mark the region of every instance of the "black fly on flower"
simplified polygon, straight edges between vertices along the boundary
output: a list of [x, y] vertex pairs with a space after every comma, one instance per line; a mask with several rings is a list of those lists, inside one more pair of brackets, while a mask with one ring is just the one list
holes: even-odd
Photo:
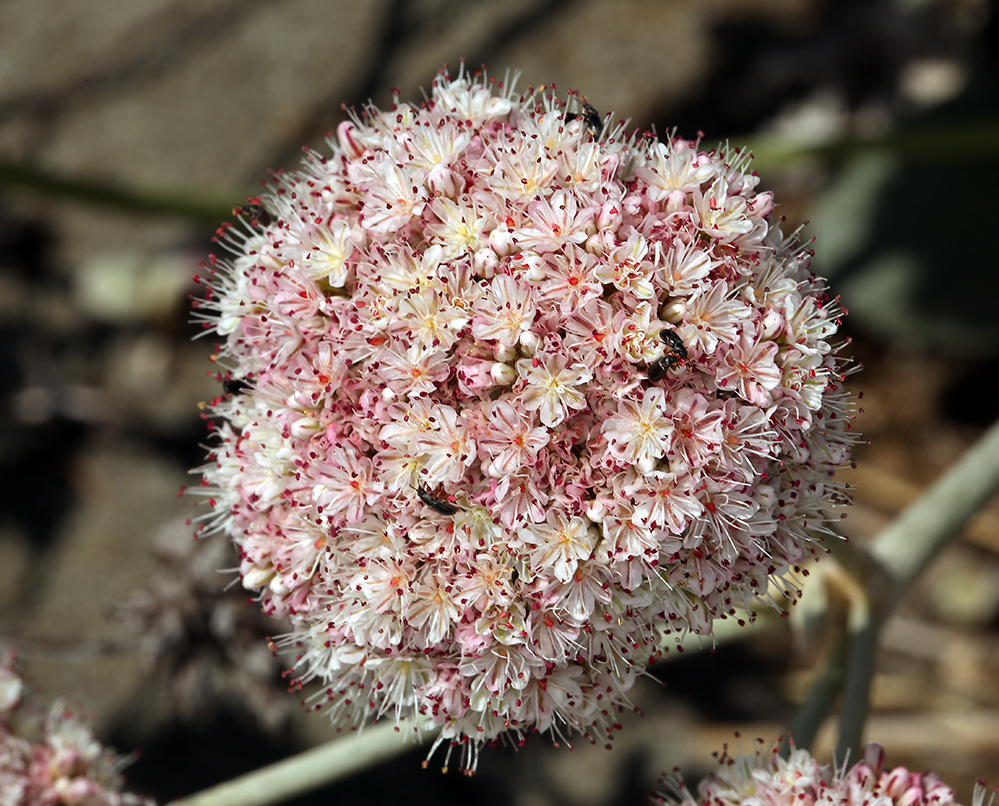
[[659, 335], [661, 340], [666, 344], [665, 354], [648, 366], [648, 377], [650, 381], [657, 382], [662, 379], [671, 368], [685, 361], [689, 355], [682, 340], [676, 331], [668, 328], [661, 331]]
[[416, 488], [420, 500], [427, 506], [440, 514], [449, 516], [457, 513], [461, 509], [456, 505], [448, 502], [434, 495], [420, 484]]
[[599, 113], [590, 103], [583, 103], [583, 110], [581, 114], [573, 113], [566, 113], [565, 118], [566, 122], [570, 122], [574, 120], [582, 118], [584, 120], [587, 129], [594, 138], [599, 138], [603, 130], [603, 123]]

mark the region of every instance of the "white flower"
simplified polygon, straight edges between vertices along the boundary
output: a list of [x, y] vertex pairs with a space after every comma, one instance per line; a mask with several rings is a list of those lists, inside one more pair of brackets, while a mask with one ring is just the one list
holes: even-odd
[[723, 406], [719, 401], [710, 402], [702, 395], [689, 388], [684, 388], [671, 399], [669, 406], [675, 427], [671, 433], [669, 451], [670, 465], [674, 472], [680, 473], [699, 467], [718, 450], [722, 439]]
[[613, 346], [614, 309], [603, 300], [593, 299], [574, 311], [573, 315], [566, 324], [567, 335], [566, 344], [586, 366], [591, 366], [606, 361]]
[[591, 555], [599, 537], [599, 533], [588, 525], [587, 521], [580, 517], [568, 518], [561, 513], [548, 513], [544, 523], [525, 527], [525, 540], [534, 547], [530, 552], [533, 566], [549, 570], [552, 575], [561, 582], [567, 582], [575, 573], [578, 563]]
[[439, 125], [434, 125], [429, 122], [418, 123], [407, 129], [404, 144], [411, 157], [409, 164], [414, 167], [424, 169], [432, 173], [434, 169], [442, 165], [448, 166], [468, 145], [472, 137], [472, 132], [460, 124], [452, 120]]
[[466, 312], [459, 308], [449, 306], [435, 293], [431, 291], [424, 292], [411, 294], [399, 302], [398, 314], [401, 318], [390, 326], [390, 331], [396, 332], [403, 330], [410, 335], [413, 340], [421, 344], [427, 349], [448, 350], [458, 338], [458, 331], [469, 321]]
[[694, 193], [694, 206], [700, 217], [700, 226], [705, 233], [721, 241], [728, 241], [750, 232], [753, 228], [753, 224], [747, 217], [746, 200], [740, 195], [730, 195], [728, 183], [725, 179], [718, 179], [706, 191]]
[[380, 517], [368, 514], [358, 521], [344, 524], [340, 532], [349, 540], [356, 550], [374, 558], [387, 558], [400, 555], [405, 546], [405, 542], [397, 525], [387, 523]]
[[625, 568], [617, 567], [616, 572], [624, 578], [622, 583], [631, 590], [636, 588], [627, 577], [628, 566], [634, 563], [649, 562], [658, 558], [661, 548], [659, 538], [647, 525], [648, 517], [648, 509], [647, 505], [634, 506], [628, 503], [616, 502], [608, 517], [603, 520], [604, 539], [599, 546], [597, 558], [605, 557], [619, 563], [624, 562]]
[[507, 606], [512, 600], [511, 580], [513, 570], [510, 565], [488, 554], [478, 554], [471, 564], [470, 572], [459, 583], [460, 592], [457, 596], [458, 603], [463, 606], [475, 607], [483, 611], [492, 605]]
[[[440, 274], [440, 265], [445, 253], [440, 245], [433, 244], [421, 253], [416, 253], [408, 246], [394, 246], [385, 248], [384, 255], [380, 255], [376, 265], [371, 264], [371, 270], [374, 275], [372, 285], [380, 290], [384, 289], [385, 295], [390, 298], [396, 296], [398, 292], [422, 291], [437, 287]], [[368, 265], [362, 262], [358, 269], [367, 271]]]
[[378, 613], [400, 613], [412, 597], [411, 582], [416, 570], [411, 562], [397, 556], [383, 559], [374, 559], [368, 563], [349, 580], [348, 587], [351, 592], [357, 594], [363, 606], [363, 610], [372, 610]]
[[736, 333], [742, 321], [749, 318], [751, 314], [750, 308], [738, 298], [730, 295], [728, 284], [722, 281], [713, 286], [710, 292], [691, 297], [686, 306], [682, 324], [676, 330], [690, 350], [691, 343], [697, 343], [702, 351], [709, 354], [716, 350], [720, 341], [732, 342], [736, 341]]
[[466, 423], [451, 406], [435, 405], [430, 414], [431, 430], [423, 433], [415, 442], [415, 447], [423, 456], [425, 462], [420, 477], [432, 485], [456, 480], [464, 474], [465, 468], [475, 459], [476, 453], [475, 442], [470, 437]]
[[676, 191], [692, 192], [714, 177], [716, 170], [712, 162], [694, 150], [685, 142], [667, 141], [655, 143], [649, 150], [648, 162], [638, 168], [637, 175], [649, 183], [649, 197], [659, 201]]
[[355, 248], [362, 248], [364, 244], [354, 242], [357, 235], [343, 220], [333, 221], [328, 227], [317, 227], [303, 261], [303, 268], [306, 275], [315, 280], [325, 280], [331, 287], [342, 288], [347, 280], [347, 267], [346, 262]]
[[523, 334], [528, 331], [533, 322], [536, 309], [532, 297], [531, 286], [514, 276], [504, 275], [495, 278], [490, 285], [489, 292], [477, 300], [474, 305], [475, 314], [472, 321], [472, 332], [476, 338], [484, 340], [495, 340], [506, 346], [516, 346]]
[[264, 510], [274, 505], [287, 488], [294, 455], [290, 439], [275, 429], [271, 423], [256, 421], [242, 431], [241, 448], [245, 451], [252, 451], [260, 457], [259, 461], [251, 463], [240, 462], [232, 482], [257, 509]]
[[369, 231], [380, 236], [392, 235], [421, 213], [427, 198], [427, 191], [413, 182], [412, 177], [402, 170], [398, 162], [387, 156], [380, 159], [371, 158], [362, 163], [355, 163], [354, 178], [362, 192], [363, 205], [362, 216]]
[[428, 394], [447, 378], [450, 372], [445, 351], [426, 347], [415, 343], [406, 349], [406, 354], [401, 354], [391, 349], [384, 350], [381, 354], [377, 371], [389, 387], [398, 393], [414, 397]]
[[435, 574], [427, 572], [423, 576], [423, 580], [415, 589], [414, 595], [404, 613], [404, 617], [408, 624], [421, 632], [421, 639], [428, 646], [434, 646], [447, 638], [461, 615], [461, 611], [453, 599], [450, 586]]
[[460, 119], [479, 125], [485, 121], [507, 116], [516, 106], [509, 98], [514, 92], [518, 73], [508, 77], [500, 86], [504, 90], [499, 94], [495, 93], [493, 86], [473, 79], [468, 75], [463, 75], [456, 78], [436, 81], [434, 85], [435, 102], [443, 112], [451, 114]]
[[711, 253], [697, 247], [696, 242], [686, 244], [681, 242], [670, 247], [665, 262], [666, 266], [664, 280], [671, 294], [675, 296], [689, 296], [697, 292], [705, 282], [712, 269], [718, 264], [712, 259]]
[[567, 315], [603, 294], [603, 286], [594, 273], [598, 257], [571, 243], [566, 245], [561, 252], [552, 252], [530, 262], [525, 276], [534, 284], [536, 302], [554, 304]]
[[644, 505], [648, 525], [656, 529], [666, 529], [675, 534], [681, 533], [694, 517], [698, 516], [703, 509], [703, 505], [695, 495], [695, 481], [692, 476], [657, 470], [641, 475], [634, 470], [630, 470], [622, 489], [626, 495], [633, 496], [639, 505]]
[[350, 446], [336, 446], [331, 448], [326, 457], [309, 471], [316, 484], [312, 489], [312, 497], [326, 518], [334, 518], [339, 521], [353, 522], [362, 519], [365, 506], [379, 497], [383, 490], [381, 482], [373, 477], [371, 460], [366, 457], [359, 457]]
[[589, 381], [592, 376], [589, 370], [580, 364], [567, 365], [568, 359], [563, 356], [536, 356], [532, 359], [519, 359], [516, 365], [520, 377], [526, 380], [527, 386], [521, 396], [521, 401], [527, 410], [538, 412], [542, 423], [550, 428], [556, 426], [565, 419], [569, 411], [584, 409], [587, 404], [584, 395], [576, 389]]
[[594, 215], [592, 209], [579, 210], [575, 195], [563, 190], [556, 190], [550, 197], [537, 199], [528, 205], [527, 212], [529, 219], [526, 226], [515, 231], [514, 236], [520, 246], [542, 253], [557, 251], [564, 243], [582, 243], [588, 236], [587, 225]]
[[644, 389], [640, 404], [630, 400], [619, 401], [616, 415], [605, 420], [601, 429], [608, 443], [608, 450], [615, 459], [623, 462], [634, 463], [640, 472], [649, 473], [655, 468], [657, 461], [665, 455], [674, 426], [669, 416], [664, 390], [658, 387]]
[[433, 241], [440, 244], [444, 251], [444, 259], [449, 260], [468, 254], [479, 248], [484, 230], [490, 222], [476, 210], [474, 203], [466, 204], [466, 198], [456, 201], [446, 197], [435, 198], [429, 209], [439, 220], [427, 223], [426, 230], [432, 237]]
[[552, 182], [556, 177], [558, 164], [541, 140], [526, 140], [522, 137], [499, 133], [496, 141], [490, 148], [490, 157], [494, 162], [490, 184], [492, 191], [507, 199], [519, 203], [534, 199], [548, 191]]
[[647, 239], [637, 231], [631, 233], [627, 241], [616, 246], [594, 270], [594, 276], [606, 284], [612, 284], [621, 291], [629, 291], [638, 299], [652, 299], [655, 295], [655, 289], [652, 280], [652, 275], [655, 267], [652, 261], [648, 260], [649, 246]]

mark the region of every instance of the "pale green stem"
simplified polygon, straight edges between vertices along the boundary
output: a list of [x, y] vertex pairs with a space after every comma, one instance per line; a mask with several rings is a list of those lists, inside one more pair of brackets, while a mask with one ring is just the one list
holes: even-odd
[[414, 746], [415, 727], [411, 721], [403, 720], [397, 726], [388, 720], [380, 724], [366, 727], [363, 732], [333, 741], [180, 800], [173, 801], [173, 806], [265, 806], [275, 804], [356, 773], [408, 750]]
[[[845, 623], [837, 626], [835, 638], [826, 656], [824, 669], [814, 682], [808, 696], [798, 710], [780, 746], [781, 757], [788, 758], [791, 748], [789, 737], [799, 748], [810, 748], [819, 730], [839, 699], [845, 683], [852, 693], [861, 686], [862, 678], [852, 677], [853, 671], [869, 667], [856, 655], [863, 640], [871, 609], [869, 590], [873, 587], [884, 588], [886, 584], [882, 570], [864, 548], [841, 536], [832, 537], [826, 536], [824, 545], [837, 563], [857, 583], [847, 592], [848, 608]], [[853, 708], [849, 700], [854, 694], [843, 698], [840, 734], [844, 720], [850, 726], [863, 723], [866, 718], [867, 695], [862, 695], [859, 710]], [[872, 586], [869, 580], [876, 577], [882, 581], [880, 586]]]
[[852, 601], [849, 613], [846, 637], [849, 643], [845, 678], [837, 738], [836, 759], [841, 765], [851, 758], [855, 760], [858, 756], [856, 751], [861, 747], [864, 727], [869, 713], [870, 698], [869, 694], [875, 671], [875, 661], [881, 623], [877, 620], [872, 600], [866, 596], [858, 596]]
[[830, 542], [831, 552], [839, 565], [857, 582], [856, 589], [849, 591], [849, 606], [844, 633], [840, 637], [843, 651], [836, 658], [842, 665], [840, 683], [843, 689], [838, 730], [837, 760], [844, 763], [851, 748], [859, 748], [869, 711], [869, 693], [875, 670], [876, 650], [880, 632], [880, 623], [875, 616], [886, 608], [887, 597], [895, 584], [885, 569], [872, 557], [868, 546], [858, 545], [845, 539]]
[[949, 469], [915, 502], [878, 535], [870, 547], [870, 552], [892, 578], [894, 585], [882, 616], [886, 617], [906, 594], [916, 579], [944, 547], [958, 535], [968, 520], [982, 508], [999, 488], [999, 422], [997, 422]]
[[811, 748], [819, 729], [831, 710], [842, 688], [845, 676], [850, 645], [848, 632], [844, 631], [839, 636], [827, 655], [825, 669], [813, 684], [808, 696], [799, 708], [781, 743], [780, 753], [786, 759], [790, 753], [790, 738], [799, 748]]
[[[830, 650], [825, 667], [789, 729], [798, 747], [809, 747], [842, 687], [843, 693], [838, 735], [837, 763], [857, 757], [863, 741], [863, 728], [867, 717], [880, 629], [917, 579], [939, 553], [957, 537], [968, 520], [982, 508], [999, 488], [999, 421], [946, 472], [929, 489], [865, 547], [834, 539], [825, 542], [840, 565], [857, 581], [859, 589], [851, 599], [846, 628]], [[785, 740], [781, 751], [786, 757], [789, 747]]]
[[864, 569], [863, 563], [855, 563], [851, 569], [863, 586], [866, 595], [852, 601], [848, 628], [850, 646], [838, 740], [837, 759], [841, 764], [846, 758], [857, 758], [862, 744], [863, 728], [869, 705], [870, 686], [874, 673], [876, 649], [881, 628], [921, 574], [939, 553], [957, 537], [968, 520], [982, 508], [999, 488], [999, 423], [996, 423], [914, 503], [905, 510], [867, 546], [873, 565]]

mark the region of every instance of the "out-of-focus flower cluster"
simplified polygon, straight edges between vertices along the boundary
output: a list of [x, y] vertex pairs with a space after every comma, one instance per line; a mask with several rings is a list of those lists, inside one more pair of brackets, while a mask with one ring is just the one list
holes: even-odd
[[[736, 757], [724, 755], [719, 759], [719, 769], [699, 785], [696, 800], [679, 779], [670, 782], [677, 795], [657, 798], [654, 802], [674, 806], [834, 806], [955, 806], [955, 792], [933, 773], [917, 774], [903, 767], [886, 768], [884, 750], [880, 745], [870, 744], [863, 748], [860, 761], [853, 766], [835, 770], [816, 761], [806, 750], [794, 748], [786, 760], [779, 756], [776, 748], [768, 754], [748, 754]], [[982, 806], [985, 789], [976, 789], [975, 806]]]
[[756, 606], [776, 578], [793, 599], [793, 574], [843, 496], [830, 474], [849, 459], [851, 410], [833, 340], [841, 310], [809, 268], [811, 256], [775, 224], [771, 194], [756, 192], [757, 179], [738, 150], [699, 151], [696, 143], [624, 132], [572, 94], [567, 102], [542, 89], [518, 98], [509, 86], [462, 74], [439, 77], [424, 104], [370, 108], [339, 127], [328, 158], [310, 152], [298, 171], [277, 174], [266, 197], [220, 233], [233, 255], [211, 262], [207, 298], [196, 303], [206, 328], [222, 337], [217, 356], [225, 392], [209, 406], [219, 436], [202, 478], [212, 511], [202, 518], [202, 531], [232, 534], [241, 551], [240, 574], [268, 612], [290, 619], [301, 678], [324, 681], [323, 702], [337, 723], [358, 723], [384, 715], [421, 715], [451, 739], [490, 740], [507, 730], [569, 728], [605, 741], [634, 678], [659, 654], [664, 633], [710, 635], [713, 621]]
[[13, 655], [4, 653], [0, 658], [0, 806], [152, 806], [153, 800], [120, 791], [122, 784], [121, 770], [132, 760], [100, 745], [82, 717], [61, 700], [56, 700], [46, 715], [24, 701], [24, 684], [17, 672]]
[[193, 721], [209, 719], [220, 703], [225, 702], [237, 712], [249, 712], [261, 728], [273, 734], [286, 733], [295, 703], [281, 694], [288, 686], [282, 675], [283, 665], [264, 641], [279, 626], [260, 612], [247, 608], [241, 588], [221, 589], [219, 568], [231, 568], [235, 563], [235, 550], [224, 541], [192, 541], [189, 526], [182, 520], [167, 523], [153, 539], [157, 568], [145, 589], [132, 594], [114, 610], [125, 640], [137, 642], [149, 660], [158, 696], [156, 705], [172, 717]]

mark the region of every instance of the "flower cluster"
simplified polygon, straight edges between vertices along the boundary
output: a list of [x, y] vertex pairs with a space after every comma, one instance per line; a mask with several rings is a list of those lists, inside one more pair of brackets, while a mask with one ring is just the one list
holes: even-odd
[[793, 599], [789, 575], [811, 552], [841, 494], [831, 470], [849, 460], [851, 407], [833, 342], [841, 310], [809, 268], [811, 255], [774, 223], [772, 201], [737, 150], [699, 152], [696, 143], [625, 132], [571, 94], [565, 102], [542, 88], [518, 98], [510, 86], [462, 73], [440, 76], [424, 104], [369, 108], [338, 127], [330, 158], [308, 152], [302, 169], [276, 175], [268, 194], [219, 231], [232, 256], [210, 261], [206, 298], [195, 303], [206, 329], [220, 336], [217, 359], [224, 392], [209, 405], [219, 439], [201, 473], [212, 510], [202, 518], [202, 532], [228, 532], [240, 547], [242, 580], [270, 613], [290, 619], [300, 678], [324, 681], [323, 702], [338, 724], [355, 724], [384, 715], [419, 715], [456, 742], [490, 740], [507, 730], [568, 728], [605, 741], [632, 682], [659, 653], [664, 633], [710, 635], [713, 620], [756, 606], [776, 578]]
[[260, 729], [273, 735], [286, 735], [296, 704], [281, 694], [286, 687], [283, 661], [274, 655], [264, 639], [279, 626], [262, 612], [246, 607], [245, 594], [234, 586], [222, 589], [219, 584], [219, 568], [232, 568], [236, 561], [234, 546], [224, 541], [192, 541], [189, 526], [183, 518], [167, 522], [154, 537], [153, 548], [156, 568], [143, 589], [137, 590], [116, 605], [112, 612], [124, 640], [141, 648], [159, 696], [159, 707], [168, 711], [173, 718], [196, 723], [207, 721], [223, 702], [240, 713], [251, 715]]
[[[775, 748], [769, 755], [747, 754], [734, 758], [723, 754], [719, 761], [720, 765], [715, 774], [701, 781], [696, 800], [679, 779], [669, 782], [678, 795], [657, 798], [655, 802], [672, 806], [842, 806], [956, 806], [955, 792], [933, 773], [917, 774], [903, 767], [886, 769], [883, 747], [874, 743], [863, 748], [860, 761], [851, 767], [835, 770], [820, 764], [805, 750], [792, 748], [788, 759], [782, 759]], [[975, 806], [982, 806], [985, 793], [984, 787], [976, 787]]]
[[23, 700], [24, 684], [16, 671], [13, 655], [0, 656], [0, 804], [6, 806], [153, 806], [152, 800], [119, 791], [122, 784], [120, 772], [131, 760], [101, 746], [83, 720], [62, 701], [55, 701], [47, 715], [40, 714]]

